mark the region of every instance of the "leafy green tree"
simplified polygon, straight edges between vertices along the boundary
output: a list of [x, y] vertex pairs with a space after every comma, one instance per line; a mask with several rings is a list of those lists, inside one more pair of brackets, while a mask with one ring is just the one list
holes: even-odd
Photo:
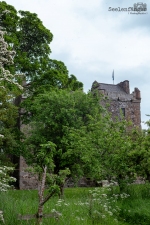
[[135, 129], [134, 129], [131, 134], [132, 142], [131, 150], [132, 149], [130, 156], [130, 160], [132, 160], [138, 176], [139, 177], [141, 177], [150, 182], [150, 130], [149, 121], [147, 121], [148, 129], [143, 130]]
[[70, 134], [70, 138], [74, 140], [73, 144], [70, 148], [66, 154], [66, 160], [71, 160], [71, 156], [75, 149], [81, 152], [81, 149], [86, 149], [84, 157], [87, 161], [85, 171], [86, 169], [86, 175], [95, 180], [100, 181], [104, 179], [110, 182], [117, 182], [120, 188], [120, 191], [122, 191], [126, 185], [132, 182], [136, 179], [135, 174], [135, 168], [133, 162], [130, 158], [131, 150], [131, 143], [132, 143], [128, 129], [128, 124], [125, 120], [118, 121], [120, 120], [112, 121], [111, 116], [107, 112], [103, 113], [103, 117], [102, 119], [98, 113], [95, 117], [90, 117], [90, 122], [86, 126], [81, 128], [77, 130], [71, 130]]
[[122, 192], [126, 185], [131, 183], [136, 179], [135, 174], [135, 169], [131, 160], [130, 161], [131, 145], [131, 141], [130, 134], [127, 128], [131, 125], [122, 119], [121, 121], [118, 120], [109, 122], [109, 125], [104, 134], [105, 136], [103, 144], [103, 158], [102, 156], [103, 174], [104, 178], [110, 180], [108, 181], [117, 182]]
[[32, 82], [28, 85], [29, 87], [28, 88], [30, 91], [31, 95], [36, 96], [41, 93], [43, 93], [46, 91], [50, 91], [56, 89], [66, 89], [74, 91], [80, 89], [82, 90], [83, 86], [83, 84], [77, 80], [77, 78], [73, 75], [69, 76], [69, 72], [68, 72], [67, 68], [63, 62], [56, 60], [49, 59], [49, 60], [46, 64], [42, 65], [45, 67], [42, 70], [41, 75], [34, 78], [34, 82]]
[[[38, 174], [38, 197], [39, 201], [37, 213], [36, 212], [35, 216], [37, 219], [38, 224], [42, 224], [43, 212], [44, 205], [53, 195], [61, 193], [60, 192], [59, 187], [60, 186], [60, 182], [64, 182], [63, 181], [70, 172], [67, 168], [58, 172], [60, 173], [56, 175], [53, 174], [55, 164], [54, 166], [53, 154], [54, 155], [56, 150], [55, 145], [55, 144], [51, 142], [47, 142], [47, 144], [41, 144], [38, 148], [38, 149], [35, 154], [35, 151], [27, 155], [26, 160], [32, 167], [31, 172], [36, 174], [37, 176]], [[44, 192], [45, 190], [46, 181], [49, 186], [47, 184], [47, 189], [46, 196]], [[59, 216], [59, 212], [56, 212], [54, 216]], [[53, 214], [50, 215], [53, 216]]]
[[10, 49], [15, 51], [16, 53], [14, 60], [14, 65], [9, 66], [9, 70], [13, 73], [23, 73], [25, 76], [28, 84], [30, 80], [30, 85], [25, 86], [27, 90], [30, 86], [30, 91], [38, 91], [39, 86], [43, 85], [42, 88], [40, 86], [40, 90], [42, 93], [44, 88], [49, 89], [54, 87], [63, 88], [70, 88], [73, 90], [78, 89], [83, 87], [83, 84], [77, 80], [77, 78], [73, 75], [69, 76], [68, 71], [64, 63], [59, 61], [50, 59], [50, 54], [51, 52], [49, 44], [51, 43], [53, 36], [51, 32], [44, 26], [42, 22], [35, 13], [31, 13], [28, 11], [18, 11], [12, 6], [7, 4], [6, 2], [2, 1], [0, 4], [0, 13], [5, 10], [9, 11], [9, 13], [3, 15], [0, 24], [4, 29], [8, 33], [5, 35], [5, 39], [9, 45]]
[[[31, 105], [32, 96], [26, 99], [23, 103], [23, 107], [25, 111], [23, 123], [29, 125], [24, 128], [25, 132], [24, 144], [26, 148], [23, 155], [27, 163], [32, 166], [32, 172], [38, 174], [38, 182], [39, 204], [38, 211], [36, 215], [40, 224], [43, 216], [43, 205], [55, 194], [63, 191], [63, 187], [68, 175], [77, 178], [85, 175], [87, 160], [84, 155], [86, 155], [91, 163], [90, 154], [87, 154], [87, 148], [82, 149], [80, 153], [78, 148], [73, 150], [71, 160], [68, 160], [67, 153], [71, 147], [73, 141], [68, 140], [71, 129], [77, 129], [88, 124], [89, 116], [95, 116], [95, 113], [100, 114], [103, 110], [99, 103], [99, 98], [94, 97], [92, 93], [86, 94], [81, 91], [71, 91], [58, 89], [50, 92], [46, 92], [43, 94], [39, 94], [33, 98], [34, 100]], [[48, 185], [48, 194], [44, 197], [44, 191], [46, 181]]]
[[145, 133], [145, 136], [143, 144], [144, 146], [145, 152], [145, 156], [142, 162], [142, 164], [145, 169], [146, 178], [150, 183], [150, 120], [148, 121], [147, 122], [148, 128]]
[[[129, 125], [124, 119], [120, 120], [112, 121], [111, 117], [107, 111], [99, 104], [100, 96], [96, 94], [90, 93], [86, 94], [81, 91], [70, 92], [63, 90], [57, 90], [36, 96], [31, 106], [31, 101], [29, 98], [22, 104], [26, 111], [25, 122], [30, 125], [31, 129], [28, 135], [27, 144], [32, 150], [31, 156], [33, 153], [33, 148], [35, 156], [40, 144], [46, 144], [49, 140], [56, 145], [56, 150], [53, 156], [54, 164], [54, 174], [58, 174], [61, 169], [69, 168], [72, 177], [77, 179], [81, 177], [85, 176], [98, 181], [105, 179], [119, 183], [121, 192], [126, 185], [136, 179], [136, 170], [133, 159], [131, 161], [132, 145], [132, 139], [128, 130]], [[29, 158], [33, 158], [29, 155], [28, 153]]]
[[28, 132], [26, 129], [26, 134], [27, 134], [25, 142], [28, 148], [27, 155], [23, 155], [27, 159], [33, 159], [32, 154], [36, 155], [39, 149], [41, 144], [46, 144], [50, 141], [56, 145], [56, 150], [53, 156], [54, 164], [54, 174], [59, 174], [59, 171], [69, 168], [72, 176], [78, 178], [85, 175], [87, 160], [94, 166], [92, 159], [89, 158], [92, 156], [87, 154], [87, 149], [90, 154], [90, 148], [88, 149], [85, 145], [81, 152], [79, 148], [74, 148], [71, 154], [71, 159], [72, 160], [68, 159], [67, 153], [71, 147], [74, 143], [73, 140], [69, 140], [70, 136], [71, 129], [80, 130], [81, 127], [87, 126], [90, 121], [89, 117], [95, 117], [95, 114], [99, 115], [99, 117], [103, 118], [102, 114], [103, 110], [99, 103], [99, 97], [93, 96], [93, 94], [91, 93], [86, 94], [81, 91], [76, 91], [56, 90], [44, 93], [35, 97], [33, 103], [28, 97], [23, 103], [23, 107], [26, 111], [26, 115], [24, 115], [24, 123], [28, 124], [30, 128]]
[[[27, 99], [29, 100], [31, 105], [37, 95], [43, 93], [46, 91], [50, 91], [56, 88], [74, 90], [78, 88], [82, 88], [83, 84], [77, 80], [75, 76], [70, 76], [64, 63], [59, 61], [50, 59], [51, 50], [49, 45], [53, 37], [52, 33], [44, 26], [42, 22], [35, 13], [31, 13], [27, 11], [17, 11], [14, 7], [3, 1], [0, 4], [0, 10], [1, 16], [0, 25], [5, 33], [2, 38], [8, 43], [7, 50], [13, 53], [13, 63], [3, 63], [3, 69], [8, 71], [8, 78], [12, 81], [23, 83], [24, 89], [23, 94], [31, 97]], [[17, 119], [18, 121], [18, 126], [20, 129], [20, 118], [21, 110], [19, 109], [21, 100], [21, 96], [19, 96], [18, 87], [10, 82], [3, 81], [5, 84], [5, 90], [0, 89], [0, 93], [3, 103], [0, 107], [4, 109], [1, 116], [0, 114], [0, 119], [2, 124], [1, 128], [2, 134], [0, 141], [3, 151], [11, 152], [18, 156], [20, 155], [24, 148], [20, 149], [20, 137], [21, 133], [15, 127]], [[16, 107], [12, 102], [16, 96], [18, 96], [15, 100]], [[19, 75], [23, 73], [23, 77]], [[4, 162], [4, 158], [2, 155], [3, 160]]]
[[23, 73], [27, 78], [32, 80], [35, 76], [40, 74], [40, 71], [42, 63], [47, 60], [51, 51], [49, 45], [52, 40], [53, 35], [49, 30], [45, 28], [42, 22], [35, 13], [31, 13], [27, 11], [21, 11], [17, 12], [15, 8], [7, 3], [2, 1], [0, 3], [0, 7], [1, 11], [9, 10], [9, 13], [5, 14], [2, 18], [0, 25], [8, 32], [5, 38], [11, 49], [13, 49], [16, 53], [14, 60], [14, 66], [12, 69], [13, 72]]
[[73, 91], [80, 89], [84, 88], [83, 87], [83, 86], [82, 82], [78, 81], [76, 77], [75, 77], [72, 73], [68, 79], [68, 88], [69, 88]]

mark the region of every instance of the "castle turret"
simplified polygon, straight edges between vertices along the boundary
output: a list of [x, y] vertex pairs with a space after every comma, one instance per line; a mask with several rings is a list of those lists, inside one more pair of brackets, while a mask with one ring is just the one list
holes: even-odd
[[136, 99], [141, 100], [141, 94], [139, 89], [137, 88], [134, 89], [135, 97]]
[[118, 85], [123, 88], [124, 91], [128, 94], [130, 94], [129, 83], [129, 81], [127, 80], [124, 81], [119, 83]]

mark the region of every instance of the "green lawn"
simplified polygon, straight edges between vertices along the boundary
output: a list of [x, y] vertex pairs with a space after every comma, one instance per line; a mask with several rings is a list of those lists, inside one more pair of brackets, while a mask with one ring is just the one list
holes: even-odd
[[[66, 188], [64, 194], [64, 198], [60, 199], [56, 196], [51, 199], [45, 204], [44, 209], [44, 213], [48, 214], [52, 212], [57, 211], [61, 214], [59, 220], [52, 218], [43, 218], [43, 224], [46, 225], [89, 225], [125, 225], [129, 224], [134, 225], [150, 225], [150, 185], [133, 185], [128, 187], [125, 193], [129, 195], [126, 199], [122, 194], [122, 197], [118, 196], [118, 189], [114, 188], [113, 190], [109, 189], [95, 188]], [[29, 224], [33, 225], [36, 224], [35, 219], [27, 221], [22, 220], [18, 220], [18, 215], [36, 214], [38, 201], [37, 196], [37, 191], [25, 190], [13, 190], [0, 194], [0, 209], [4, 211], [5, 225], [12, 225]]]

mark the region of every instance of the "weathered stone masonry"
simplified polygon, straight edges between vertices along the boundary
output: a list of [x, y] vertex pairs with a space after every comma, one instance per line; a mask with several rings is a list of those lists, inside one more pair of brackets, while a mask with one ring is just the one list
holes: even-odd
[[[99, 83], [96, 81], [93, 82], [92, 86], [92, 90], [97, 90], [106, 97], [107, 100], [105, 102], [109, 102], [109, 110], [112, 114], [113, 119], [114, 118], [117, 117], [119, 118], [121, 113], [120, 113], [122, 110], [122, 114], [126, 117], [124, 118], [129, 121], [129, 120], [133, 122], [134, 126], [140, 127], [141, 129], [141, 115], [140, 108], [141, 98], [140, 91], [138, 88], [134, 88], [134, 91], [130, 94], [129, 82], [130, 81], [126, 80], [116, 85], [110, 84]], [[105, 103], [103, 102], [102, 102], [103, 105]]]

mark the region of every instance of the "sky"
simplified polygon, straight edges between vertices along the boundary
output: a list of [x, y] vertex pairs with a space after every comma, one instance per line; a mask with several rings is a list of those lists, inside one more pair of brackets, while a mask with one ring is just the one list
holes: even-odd
[[[125, 80], [129, 80], [130, 84], [130, 90], [131, 94], [136, 86], [141, 92], [141, 120], [144, 122], [150, 118], [145, 115], [150, 114], [150, 79], [149, 75], [150, 69], [150, 0], [145, 0], [139, 3], [134, 0], [82, 0], [6, 0], [7, 4], [13, 5], [18, 10], [30, 11], [31, 12], [36, 13], [43, 23], [45, 27], [51, 31], [53, 35], [53, 40], [50, 45], [52, 53], [50, 57], [64, 62], [68, 69], [70, 74], [74, 74], [79, 81], [83, 82], [84, 86], [84, 91], [90, 90], [92, 84], [95, 80], [100, 83], [104, 83], [113, 84], [112, 73], [114, 69], [114, 85]], [[124, 11], [136, 3], [138, 7], [142, 3], [146, 3], [148, 9], [142, 14], [133, 14], [133, 11]], [[146, 128], [143, 122], [141, 127]], [[121, 11], [118, 10], [125, 9]]]

